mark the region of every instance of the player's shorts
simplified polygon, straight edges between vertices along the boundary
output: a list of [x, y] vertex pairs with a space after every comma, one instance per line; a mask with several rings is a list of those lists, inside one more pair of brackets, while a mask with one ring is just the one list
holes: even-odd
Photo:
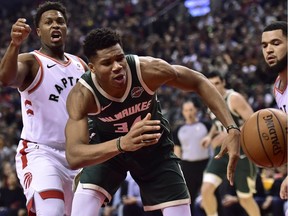
[[168, 158], [161, 161], [155, 162], [152, 157], [143, 163], [136, 159], [131, 157], [126, 153], [117, 156], [101, 164], [84, 168], [81, 175], [80, 180], [84, 188], [94, 189], [103, 193], [107, 197], [106, 201], [110, 201], [112, 197], [125, 179], [129, 169], [131, 175], [140, 187], [142, 201], [145, 211], [150, 211], [160, 209], [171, 206], [186, 204], [190, 204], [190, 199], [188, 190], [179, 163], [178, 159], [172, 158]]
[[33, 204], [33, 196], [35, 192], [38, 192], [43, 199], [50, 198], [56, 198], [63, 199], [68, 206], [72, 204], [73, 193], [72, 190], [72, 185], [74, 177], [77, 171], [70, 169], [65, 157], [65, 151], [52, 148], [48, 146], [34, 143], [23, 140], [20, 140], [17, 150], [17, 153], [15, 158], [16, 162], [16, 168], [17, 174], [24, 191], [27, 201], [26, 205], [29, 212], [32, 208]]
[[[238, 196], [242, 198], [249, 197], [256, 192], [256, 184], [257, 168], [246, 156], [242, 154], [239, 159], [236, 168], [234, 179], [234, 183], [236, 191]], [[217, 187], [219, 186], [224, 178], [226, 178], [228, 161], [229, 161], [229, 157], [226, 153], [222, 158], [218, 159], [211, 158], [204, 173], [203, 182], [209, 182], [213, 184]], [[218, 154], [220, 150], [220, 147], [216, 147], [214, 156]]]

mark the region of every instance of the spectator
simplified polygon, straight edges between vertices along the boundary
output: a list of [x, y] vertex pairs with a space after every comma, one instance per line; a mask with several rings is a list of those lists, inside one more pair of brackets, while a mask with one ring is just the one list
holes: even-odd
[[280, 191], [281, 184], [287, 175], [287, 164], [275, 169], [275, 172], [273, 176], [273, 182], [267, 192], [267, 196], [264, 202], [262, 203], [261, 208], [267, 212], [271, 212], [273, 216], [274, 215], [284, 216], [284, 204], [285, 200], [281, 199], [279, 195]]
[[0, 188], [0, 215], [3, 216], [7, 215], [8, 216], [18, 216], [18, 212], [22, 212], [25, 211], [26, 213], [26, 199], [23, 193], [23, 190], [18, 181], [15, 171], [8, 173], [6, 185]]

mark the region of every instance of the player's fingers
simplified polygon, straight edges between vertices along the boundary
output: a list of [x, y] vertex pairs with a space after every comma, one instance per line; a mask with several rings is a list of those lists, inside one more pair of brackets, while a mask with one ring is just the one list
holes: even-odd
[[18, 31], [14, 31], [11, 33], [11, 37], [14, 38], [21, 38], [22, 34], [23, 33]]
[[227, 178], [231, 186], [233, 186], [234, 182], [234, 171], [231, 170], [231, 168], [228, 168], [227, 171]]
[[227, 178], [230, 183], [230, 185], [233, 185], [234, 183], [234, 176], [236, 168], [237, 163], [239, 158], [236, 156], [231, 156], [230, 155], [228, 164], [227, 169]]
[[284, 184], [284, 181], [281, 185], [280, 192], [279, 194], [281, 199], [287, 199], [288, 197], [288, 189], [286, 188], [287, 186], [288, 185]]
[[219, 159], [225, 155], [228, 151], [227, 148], [223, 147], [225, 145], [222, 145], [221, 148], [220, 152], [213, 158], [218, 159]]
[[288, 198], [288, 194], [284, 192], [281, 193], [280, 191], [280, 198], [283, 199], [287, 199]]
[[142, 128], [146, 126], [160, 125], [160, 121], [158, 120], [147, 120], [139, 122], [138, 128]]
[[146, 134], [142, 134], [140, 137], [143, 143], [144, 142], [148, 142], [150, 140], [159, 139], [161, 135], [161, 133], [155, 132], [156, 133]]
[[12, 29], [17, 31], [30, 30], [30, 26], [27, 24], [26, 23], [26, 19], [18, 19], [16, 23], [14, 25], [13, 23]]
[[135, 143], [146, 145], [151, 145], [157, 143], [161, 136], [161, 133], [160, 133], [155, 130], [159, 130], [161, 128], [157, 127], [158, 128], [154, 127], [156, 128], [152, 134], [149, 130], [150, 133], [143, 133], [139, 134], [139, 136], [135, 138], [137, 139]]
[[159, 139], [160, 138], [154, 138], [156, 139], [143, 140], [137, 145], [141, 145], [142, 147], [147, 146], [153, 145], [157, 143], [158, 143]]
[[161, 126], [157, 124], [155, 125], [146, 125], [141, 127], [134, 130], [134, 134], [133, 137], [137, 137], [141, 140], [149, 139], [149, 134], [154, 134], [158, 133], [158, 132], [161, 128]]
[[209, 144], [211, 140], [209, 142], [207, 139], [203, 139], [201, 143], [201, 146], [204, 148], [208, 148]]
[[145, 118], [140, 121], [137, 122], [134, 126], [134, 128], [143, 129], [143, 127], [151, 125], [160, 125], [161, 121], [160, 123], [160, 120], [151, 120], [151, 115], [149, 112], [145, 117]]
[[139, 124], [135, 125], [135, 127], [133, 131], [134, 134], [133, 137], [139, 137], [140, 135], [140, 139], [145, 140], [143, 139], [147, 139], [146, 137], [142, 137], [146, 134], [152, 133], [150, 134], [156, 133], [161, 129], [160, 122], [159, 120], [145, 120], [147, 121], [139, 122]]
[[143, 120], [150, 120], [151, 118], [151, 113], [147, 113], [147, 114]]
[[19, 44], [17, 43], [21, 43], [21, 41], [22, 41], [27, 38], [27, 37], [31, 31], [31, 30], [30, 26], [24, 23], [17, 21], [17, 23], [15, 23], [12, 27], [11, 33], [11, 37], [14, 43]]
[[18, 18], [17, 23], [26, 23], [26, 19], [24, 18]]
[[204, 139], [201, 140], [201, 145], [202, 147], [206, 147], [206, 140]]

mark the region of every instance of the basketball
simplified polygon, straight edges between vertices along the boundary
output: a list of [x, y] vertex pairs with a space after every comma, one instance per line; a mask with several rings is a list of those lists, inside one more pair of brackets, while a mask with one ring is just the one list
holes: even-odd
[[278, 167], [286, 163], [287, 163], [287, 125], [288, 115], [284, 112], [280, 110], [272, 108], [265, 108], [267, 109], [262, 109], [254, 113], [244, 124], [242, 129], [241, 138], [241, 146], [244, 152], [249, 159], [258, 166], [268, 168]]

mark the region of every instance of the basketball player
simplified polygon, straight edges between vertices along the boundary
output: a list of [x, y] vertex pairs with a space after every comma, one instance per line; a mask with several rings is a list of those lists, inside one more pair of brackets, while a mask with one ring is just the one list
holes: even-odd
[[[287, 77], [287, 22], [283, 21], [275, 21], [264, 28], [262, 35], [262, 41], [261, 39], [262, 46], [262, 50], [268, 70], [273, 73], [278, 74], [277, 78], [274, 84], [274, 94], [277, 105], [282, 111], [288, 113], [288, 91], [287, 84], [288, 86]], [[280, 192], [280, 197], [283, 199], [288, 199], [288, 178], [287, 176], [283, 182], [282, 181]], [[288, 215], [288, 209], [285, 214]]]
[[[240, 141], [240, 133], [221, 96], [205, 77], [199, 73], [179, 65], [172, 66], [163, 60], [150, 57], [139, 57], [135, 55], [125, 55], [121, 45], [120, 37], [115, 31], [105, 28], [99, 28], [90, 32], [84, 41], [84, 53], [89, 60], [90, 72], [85, 73], [69, 94], [67, 102], [69, 117], [66, 127], [67, 160], [73, 169], [84, 167], [80, 175], [80, 181], [73, 199], [72, 216], [87, 215], [97, 215], [102, 204], [108, 202], [124, 180], [128, 170], [140, 188], [144, 211], [162, 210], [164, 216], [172, 216], [179, 215], [186, 216], [191, 215], [189, 204], [189, 194], [179, 164], [178, 158], [174, 155], [172, 137], [167, 120], [163, 118], [156, 94], [157, 89], [165, 84], [189, 91], [194, 91], [200, 94], [203, 99], [228, 129], [228, 136], [222, 154], [229, 151], [230, 161], [227, 171], [231, 183], [239, 153]], [[93, 121], [93, 127], [89, 145], [89, 136], [87, 120], [88, 114]]]
[[70, 90], [76, 83], [80, 77], [88, 68], [84, 61], [77, 57], [64, 52], [65, 41], [67, 32], [67, 21], [66, 10], [61, 3], [52, 2], [46, 2], [38, 7], [34, 18], [37, 34], [41, 42], [41, 48], [32, 52], [19, 54], [21, 45], [31, 32], [31, 28], [26, 22], [26, 18], [19, 18], [12, 27], [11, 34], [11, 41], [1, 62], [0, 69], [0, 80], [2, 85], [18, 88], [21, 96], [21, 100], [23, 123], [23, 129], [21, 135], [21, 139], [18, 146], [16, 158], [16, 164], [17, 174], [25, 193], [27, 201], [27, 209], [30, 215], [47, 215], [51, 216], [70, 215], [72, 200], [72, 182], [76, 171], [70, 169], [65, 157], [65, 126], [68, 116], [66, 108], [66, 98]]
[[283, 21], [278, 21], [272, 23], [264, 28], [262, 35], [262, 42], [261, 40], [262, 47], [262, 51], [268, 70], [272, 73], [278, 74], [277, 78], [274, 84], [274, 94], [277, 105], [282, 111], [288, 113], [288, 109], [287, 102], [288, 104], [287, 75], [287, 22]]
[[[244, 208], [249, 216], [260, 216], [260, 210], [256, 202], [253, 197], [253, 193], [255, 193], [257, 169], [255, 165], [251, 162], [248, 159], [241, 150], [241, 154], [235, 172], [235, 186], [240, 205]], [[226, 167], [229, 159], [224, 155], [222, 158], [217, 160], [213, 158], [210, 161], [204, 173], [202, 187], [201, 186], [202, 204], [207, 216], [217, 216], [217, 202], [214, 193], [222, 182], [225, 176]], [[226, 89], [225, 84], [226, 84], [224, 79], [219, 72], [213, 71], [207, 74], [209, 80], [217, 89], [224, 99], [237, 125], [240, 126], [253, 114], [253, 110], [243, 96], [231, 89]], [[210, 143], [214, 149], [214, 154], [218, 154], [221, 145], [226, 137], [227, 137], [225, 129], [222, 124], [213, 113], [209, 112], [213, 125], [208, 134], [203, 140], [203, 146], [208, 146]]]
[[210, 153], [209, 148], [204, 148], [201, 144], [202, 139], [208, 134], [209, 129], [209, 125], [203, 122], [198, 120], [197, 113], [198, 115], [198, 110], [192, 101], [187, 101], [182, 104], [182, 114], [184, 118], [185, 122], [184, 124], [179, 126], [175, 131], [173, 136], [175, 144], [174, 148], [174, 152], [181, 160], [181, 166], [187, 185], [190, 195], [191, 201], [190, 208], [193, 216], [195, 215], [194, 210], [194, 204], [195, 200], [199, 193], [201, 187], [202, 181], [203, 173], [208, 163], [210, 157]]

